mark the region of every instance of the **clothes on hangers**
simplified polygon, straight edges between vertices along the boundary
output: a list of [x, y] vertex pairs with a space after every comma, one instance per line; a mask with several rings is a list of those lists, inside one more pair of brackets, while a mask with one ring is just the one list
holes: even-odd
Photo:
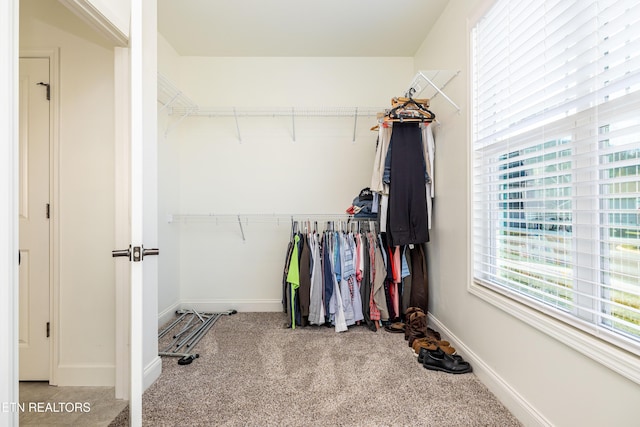
[[[294, 233], [287, 248], [283, 279], [283, 309], [287, 312], [290, 328], [311, 325], [332, 325], [338, 333], [347, 330], [350, 326], [362, 324], [375, 331], [388, 322], [402, 320], [407, 306], [405, 295], [410, 292], [411, 302], [421, 303], [424, 299], [418, 290], [412, 290], [412, 286], [404, 285], [412, 278], [414, 283], [421, 282], [410, 277], [410, 267], [418, 268], [426, 279], [426, 261], [412, 260], [411, 256], [423, 256], [423, 252], [415, 252], [404, 246], [389, 246], [387, 234], [366, 230], [348, 231], [344, 228], [340, 231], [327, 230], [322, 233]], [[303, 291], [304, 283], [308, 283], [308, 292]]]
[[[382, 122], [379, 128], [370, 189], [380, 195], [379, 218], [382, 232], [389, 232], [391, 241], [400, 244], [424, 243], [429, 240], [428, 231], [431, 227], [433, 210], [432, 205], [435, 189], [434, 173], [435, 145], [432, 129], [430, 123], [404, 122]], [[426, 231], [421, 227], [426, 222]], [[392, 195], [394, 187], [397, 191]]]
[[[380, 195], [379, 215], [380, 231], [386, 235], [386, 240], [380, 245], [411, 247], [404, 253], [407, 258], [406, 267], [402, 270], [402, 279], [399, 283], [390, 270], [385, 279], [378, 277], [378, 293], [381, 289], [386, 295], [388, 316], [392, 317], [412, 306], [421, 307], [426, 313], [428, 298], [428, 287], [425, 243], [429, 241], [429, 231], [432, 227], [433, 201], [435, 194], [434, 166], [435, 156], [435, 143], [431, 125], [427, 122], [422, 123], [411, 121], [389, 120], [383, 116], [380, 121], [370, 189]], [[386, 268], [390, 266], [386, 259], [393, 255], [387, 248], [382, 254]], [[409, 269], [410, 275], [404, 276]]]

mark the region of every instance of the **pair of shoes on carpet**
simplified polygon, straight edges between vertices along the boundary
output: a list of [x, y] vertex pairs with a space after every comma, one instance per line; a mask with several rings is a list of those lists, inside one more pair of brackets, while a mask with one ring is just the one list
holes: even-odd
[[449, 342], [445, 340], [440, 340], [433, 337], [428, 336], [423, 338], [418, 338], [413, 341], [412, 348], [414, 355], [418, 356], [422, 348], [426, 348], [428, 350], [434, 351], [439, 348], [448, 355], [452, 355], [456, 353], [455, 348], [451, 346]]
[[432, 350], [423, 347], [420, 351], [418, 358], [418, 362], [422, 364], [425, 369], [444, 372], [454, 374], [472, 373], [472, 366], [459, 355], [450, 355], [446, 353], [440, 348]]

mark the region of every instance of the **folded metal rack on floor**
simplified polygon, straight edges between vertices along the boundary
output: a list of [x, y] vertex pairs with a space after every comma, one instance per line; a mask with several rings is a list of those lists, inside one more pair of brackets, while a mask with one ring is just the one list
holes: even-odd
[[164, 349], [166, 350], [158, 352], [160, 356], [179, 357], [178, 364], [183, 365], [189, 364], [195, 359], [199, 357], [193, 350], [197, 344], [211, 328], [218, 319], [224, 315], [231, 315], [238, 312], [235, 310], [231, 310], [211, 313], [207, 312], [199, 312], [195, 310], [177, 310], [175, 314], [179, 317], [159, 332], [158, 339], [160, 339], [174, 331], [171, 344]]

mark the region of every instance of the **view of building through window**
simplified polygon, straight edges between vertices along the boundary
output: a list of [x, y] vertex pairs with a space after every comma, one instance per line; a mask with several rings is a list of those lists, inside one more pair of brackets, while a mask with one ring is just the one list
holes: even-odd
[[[637, 327], [628, 327], [629, 323], [640, 327], [640, 319], [636, 310], [640, 309], [640, 232], [640, 148], [637, 148], [640, 141], [640, 131], [627, 135], [613, 136], [620, 126], [606, 125], [600, 128], [599, 150], [603, 153], [599, 155], [600, 175], [599, 179], [600, 209], [600, 221], [603, 225], [601, 239], [601, 262], [603, 267], [601, 298], [610, 303], [603, 303], [602, 310], [611, 316], [604, 322], [609, 326], [640, 337]], [[640, 119], [636, 119], [634, 125], [640, 127]], [[625, 123], [621, 129], [627, 128], [630, 123]]]
[[499, 168], [505, 172], [499, 175], [499, 206], [504, 220], [498, 227], [499, 242], [498, 251], [498, 267], [500, 276], [509, 287], [567, 311], [571, 306], [564, 303], [573, 299], [571, 278], [572, 264], [570, 260], [572, 236], [571, 215], [571, 167], [569, 139], [561, 139], [538, 144], [499, 156]]

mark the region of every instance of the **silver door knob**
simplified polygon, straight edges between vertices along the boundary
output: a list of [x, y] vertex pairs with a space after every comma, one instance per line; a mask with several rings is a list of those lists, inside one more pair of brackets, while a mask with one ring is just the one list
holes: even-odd
[[152, 255], [159, 255], [159, 250], [158, 248], [154, 248], [148, 249], [143, 248], [142, 251], [142, 255], [144, 259], [145, 256]]
[[154, 255], [159, 255], [159, 248], [145, 249], [141, 246], [137, 246], [133, 247], [130, 245], [128, 249], [122, 250], [116, 250], [112, 251], [112, 257], [127, 257], [130, 261], [137, 262], [142, 261], [145, 256]]
[[131, 246], [129, 246], [129, 248], [122, 250], [113, 250], [112, 253], [112, 257], [125, 257], [129, 258], [130, 261], [131, 259]]

